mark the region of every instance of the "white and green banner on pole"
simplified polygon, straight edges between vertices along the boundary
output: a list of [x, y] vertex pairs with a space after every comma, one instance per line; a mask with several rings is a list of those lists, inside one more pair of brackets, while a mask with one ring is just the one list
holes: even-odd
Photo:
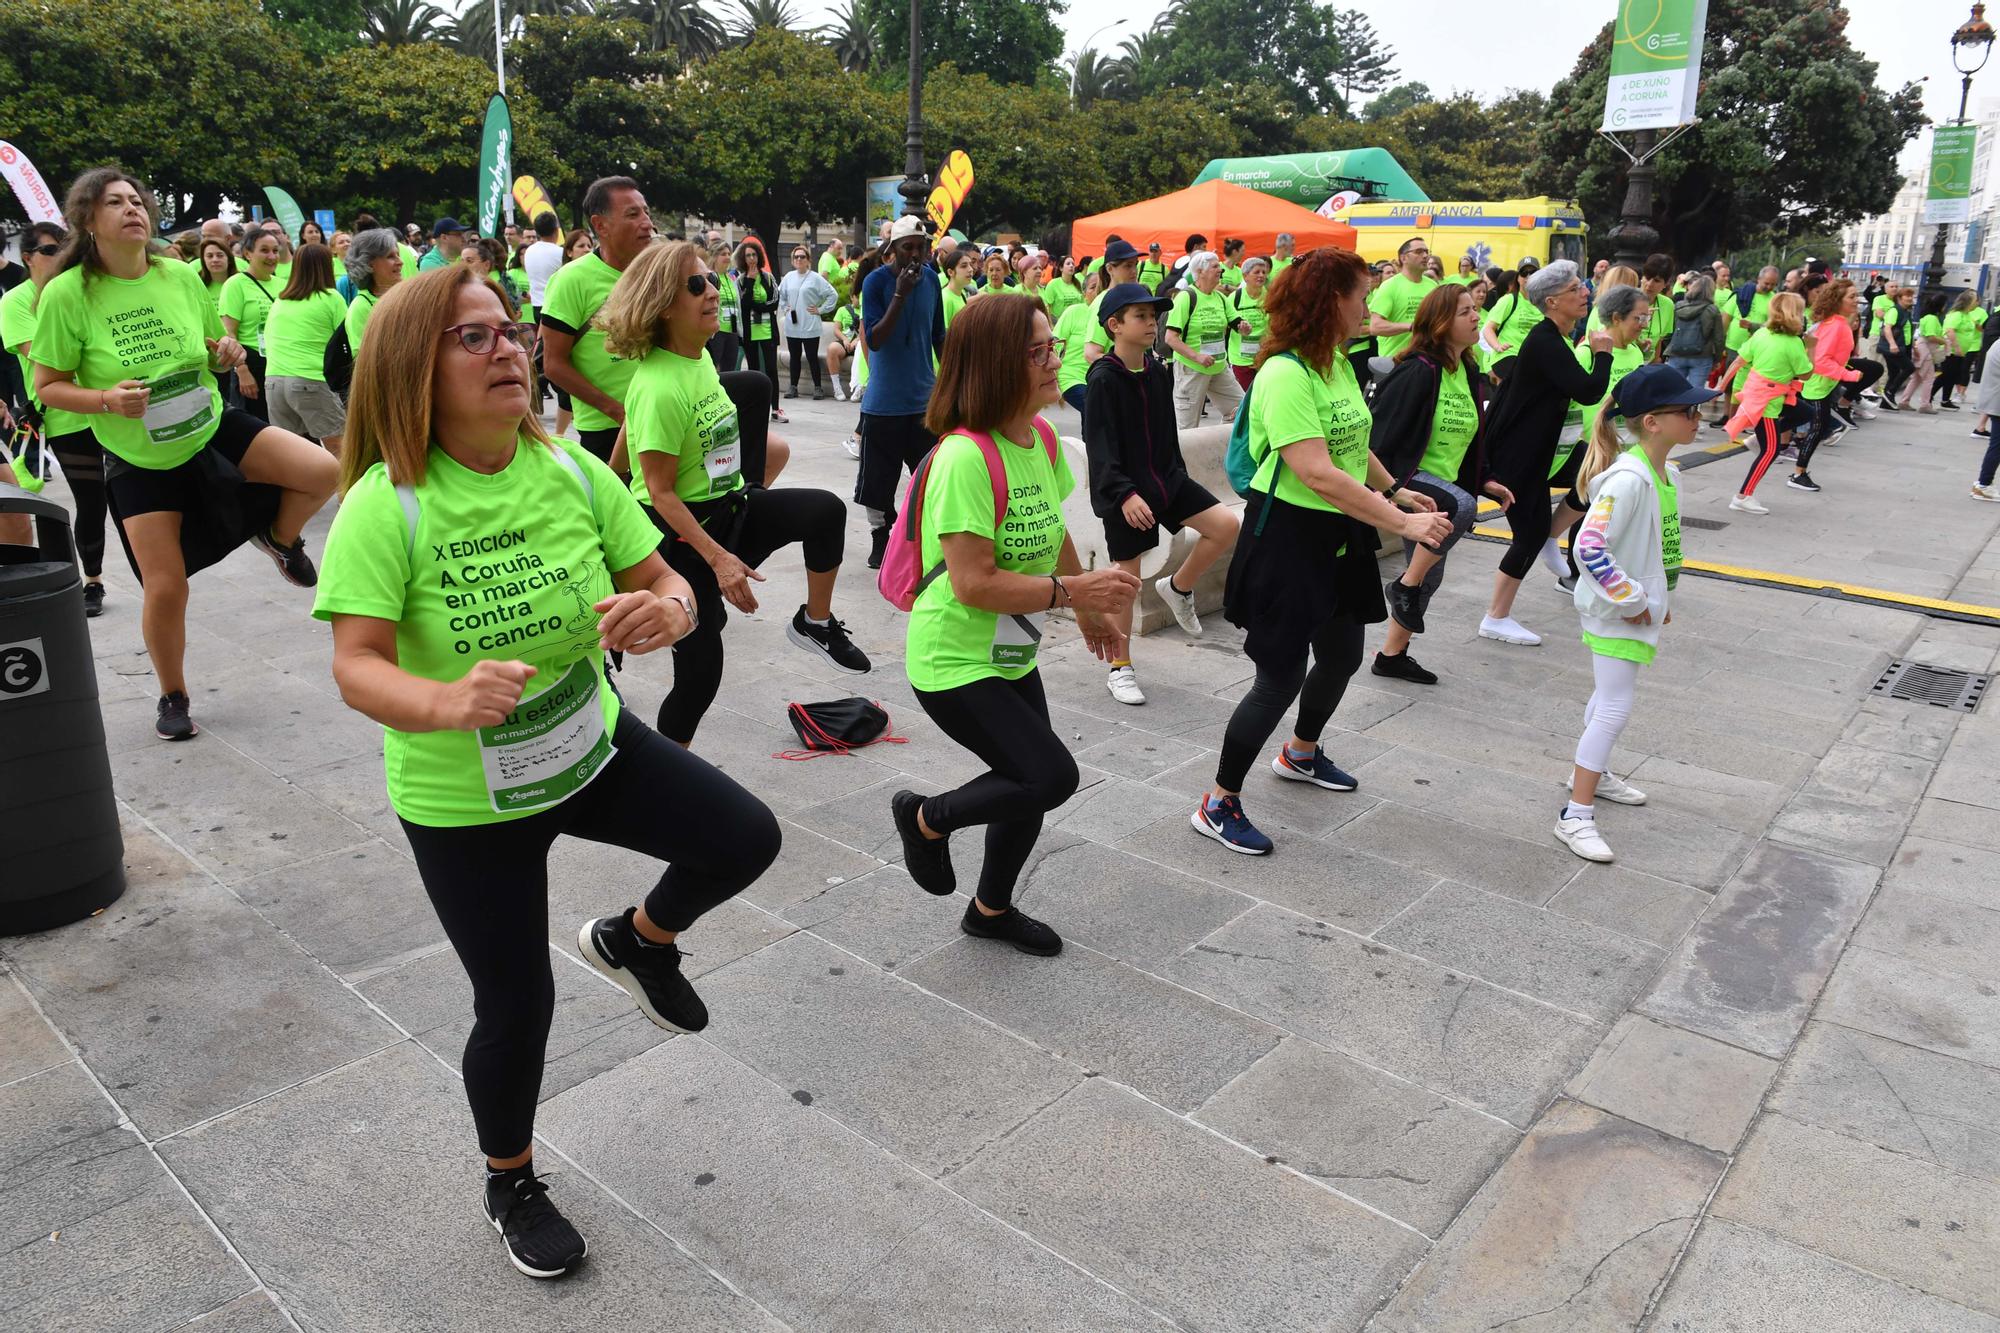
[[1610, 62], [1610, 73], [1602, 132], [1670, 128], [1694, 122], [1698, 91], [1708, 0], [1618, 0]]
[[1929, 166], [1923, 222], [1926, 226], [1966, 222], [1971, 217], [1971, 183], [1978, 132], [1977, 125], [1939, 125], [1934, 128], [1933, 148]]
[[298, 244], [305, 218], [302, 209], [288, 192], [275, 186], [266, 186], [263, 191], [272, 206], [273, 214], [294, 245]]
[[484, 122], [477, 189], [479, 235], [489, 237], [497, 235], [502, 207], [510, 204], [510, 188], [513, 178], [511, 163], [512, 132], [511, 118], [506, 97], [496, 92], [489, 101]]

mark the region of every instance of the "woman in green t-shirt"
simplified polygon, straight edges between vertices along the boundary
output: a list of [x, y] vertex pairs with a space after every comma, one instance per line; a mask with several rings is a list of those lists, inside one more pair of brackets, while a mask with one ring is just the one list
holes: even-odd
[[1041, 830], [1043, 816], [1070, 798], [1079, 780], [1075, 761], [1051, 725], [1037, 658], [1048, 612], [1071, 606], [1087, 647], [1106, 662], [1124, 654], [1123, 614], [1138, 591], [1137, 577], [1114, 567], [1084, 573], [1063, 522], [1061, 503], [1074, 484], [1066, 454], [1041, 412], [1058, 401], [1057, 371], [1062, 353], [1044, 312], [1025, 297], [998, 293], [970, 302], [945, 345], [925, 424], [940, 439], [913, 484], [905, 520], [919, 530], [919, 567], [926, 572], [909, 617], [905, 666], [920, 707], [944, 733], [990, 769], [956, 789], [925, 798], [905, 789], [890, 804], [911, 877], [931, 894], [948, 895], [957, 887], [946, 841], [955, 830], [985, 825], [984, 858], [976, 894], [960, 922], [966, 934], [1008, 942], [1026, 953], [1047, 956], [1062, 949], [1057, 932], [1010, 906], [1016, 882]]
[[472, 984], [474, 1021], [462, 1065], [484, 1168], [484, 1208], [518, 1270], [535, 1278], [559, 1277], [584, 1257], [585, 1242], [550, 1202], [534, 1172], [532, 1135], [555, 993], [547, 935], [550, 847], [561, 834], [626, 848], [666, 864], [641, 904], [582, 924], [577, 947], [584, 960], [629, 993], [650, 1022], [672, 1033], [702, 1030], [709, 1014], [682, 971], [677, 935], [758, 878], [777, 856], [781, 832], [769, 809], [727, 775], [642, 725], [605, 680], [604, 652], [648, 653], [667, 647], [694, 628], [693, 597], [659, 553], [660, 536], [610, 469], [575, 443], [546, 437], [531, 398], [533, 327], [509, 320], [499, 293], [460, 264], [425, 272], [376, 314], [355, 371], [341, 502], [313, 615], [332, 622], [334, 677], [346, 704], [383, 726], [387, 789], [433, 907]]
[[405, 279], [405, 269], [395, 233], [386, 227], [359, 232], [350, 244], [348, 277], [355, 289], [355, 296], [348, 306], [345, 322], [351, 352], [358, 360], [364, 341], [367, 327], [375, 305], [391, 289]]
[[1947, 298], [1940, 294], [1927, 302], [1909, 345], [1912, 370], [1903, 387], [1897, 406], [1904, 411], [1913, 407], [1921, 414], [1935, 414], [1937, 409], [1931, 401], [1931, 391], [1945, 348], [1943, 317]]
[[771, 387], [771, 420], [787, 425], [788, 419], [779, 405], [778, 347], [776, 331], [777, 284], [764, 266], [764, 253], [760, 245], [744, 242], [737, 247], [732, 277], [737, 296], [736, 325], [740, 336], [747, 368], [766, 375]]
[[1172, 351], [1174, 364], [1174, 399], [1180, 431], [1199, 427], [1205, 403], [1213, 403], [1220, 422], [1231, 421], [1244, 394], [1235, 377], [1227, 372], [1226, 350], [1231, 320], [1227, 298], [1219, 289], [1222, 269], [1216, 254], [1202, 250], [1190, 259], [1187, 269], [1187, 286], [1178, 294], [1166, 321], [1165, 346]]
[[1318, 739], [1361, 660], [1364, 627], [1387, 616], [1375, 560], [1378, 525], [1419, 543], [1442, 543], [1453, 523], [1427, 494], [1400, 489], [1369, 447], [1371, 416], [1342, 346], [1367, 326], [1367, 264], [1351, 251], [1325, 246], [1296, 261], [1266, 296], [1267, 325], [1246, 410], [1250, 458], [1257, 464], [1226, 589], [1225, 615], [1246, 632], [1244, 651], [1256, 666], [1256, 678], [1230, 718], [1213, 787], [1190, 816], [1194, 830], [1244, 854], [1268, 854], [1273, 844], [1246, 817], [1239, 796], [1253, 761], [1295, 700], [1300, 704], [1292, 736], [1271, 762], [1278, 777], [1349, 792], [1358, 784], [1325, 756]]
[[1044, 286], [1041, 294], [1047, 307], [1052, 324], [1059, 323], [1064, 311], [1085, 299], [1076, 276], [1076, 262], [1073, 256], [1064, 255], [1060, 267]]
[[1983, 317], [1976, 307], [1977, 296], [1969, 289], [1955, 297], [1941, 322], [1944, 340], [1942, 361], [1931, 392], [1933, 397], [1941, 396], [1940, 407], [1950, 410], [1960, 410], [1961, 405], [1952, 400], [1953, 390], [1963, 390], [1970, 382], [1969, 366], [1978, 349]]
[[974, 294], [970, 288], [977, 267], [976, 256], [967, 248], [958, 252], [950, 264], [945, 285], [941, 292], [943, 320], [947, 333], [956, 317], [964, 308], [969, 297]]
[[270, 420], [265, 386], [267, 370], [264, 330], [267, 319], [283, 285], [274, 278], [279, 252], [276, 239], [258, 229], [245, 237], [245, 267], [226, 283], [218, 305], [224, 331], [245, 347], [245, 361], [235, 369], [236, 390], [244, 408], [261, 419]]
[[200, 242], [199, 268], [203, 284], [220, 312], [222, 293], [227, 283], [238, 272], [231, 245], [221, 240], [210, 239]]
[[267, 354], [267, 391], [273, 424], [320, 441], [337, 458], [346, 412], [339, 396], [327, 382], [324, 367], [329, 343], [342, 331], [350, 309], [335, 290], [329, 249], [314, 242], [297, 250], [292, 275], [268, 316], [265, 331]]
[[[718, 322], [719, 284], [694, 242], [681, 241], [651, 246], [621, 274], [597, 318], [611, 355], [638, 363], [624, 397], [625, 420], [612, 455], [615, 466], [621, 449], [631, 461], [631, 490], [657, 528], [674, 538], [667, 547], [669, 563], [693, 589], [698, 628], [674, 645], [674, 684], [658, 710], [659, 732], [688, 746], [719, 687], [725, 661], [721, 634], [729, 605], [748, 615], [759, 609], [752, 583], [764, 581], [757, 568], [776, 551], [800, 543], [806, 572], [806, 599], [787, 625], [787, 640], [845, 673], [866, 673], [871, 665], [832, 612], [832, 596], [844, 549], [846, 505], [824, 489], [770, 488], [770, 469], [750, 483], [743, 472], [745, 423], [704, 349]], [[749, 429], [767, 428], [760, 418]]]
[[310, 441], [221, 403], [215, 376], [242, 363], [243, 347], [224, 332], [215, 306], [190, 266], [151, 256], [148, 244], [158, 227], [153, 194], [139, 180], [115, 169], [99, 167], [80, 176], [67, 193], [64, 210], [69, 236], [38, 299], [32, 350], [37, 392], [47, 407], [85, 416], [105, 452], [108, 497], [144, 590], [142, 632], [161, 688], [155, 730], [162, 739], [183, 740], [196, 736], [184, 671], [188, 575], [223, 558], [247, 539], [264, 551], [294, 586], [312, 586], [318, 577], [300, 536], [305, 523], [327, 502], [337, 478], [334, 460]]
[[1241, 388], [1247, 390], [1251, 382], [1257, 355], [1266, 324], [1263, 303], [1269, 276], [1269, 261], [1259, 255], [1243, 262], [1241, 287], [1227, 296], [1230, 317], [1227, 359], [1233, 376]]

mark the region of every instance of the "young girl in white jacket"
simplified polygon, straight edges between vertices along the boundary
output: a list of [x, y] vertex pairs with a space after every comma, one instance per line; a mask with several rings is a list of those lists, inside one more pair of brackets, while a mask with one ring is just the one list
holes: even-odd
[[[1579, 572], [1573, 596], [1581, 621], [1582, 639], [1591, 652], [1596, 687], [1586, 708], [1567, 802], [1555, 828], [1556, 837], [1583, 859], [1608, 863], [1615, 858], [1595, 823], [1595, 800], [1642, 805], [1646, 795], [1609, 772], [1610, 755], [1629, 718], [1640, 667], [1654, 659], [1662, 627], [1671, 620], [1670, 599], [1682, 565], [1677, 471], [1666, 461], [1673, 448], [1692, 443], [1699, 428], [1698, 406], [1716, 397], [1717, 391], [1692, 387], [1679, 372], [1662, 364], [1634, 369], [1614, 390], [1610, 405], [1600, 414], [1576, 485], [1590, 500], [1575, 546]], [[1619, 420], [1637, 443], [1628, 445], [1617, 430]]]

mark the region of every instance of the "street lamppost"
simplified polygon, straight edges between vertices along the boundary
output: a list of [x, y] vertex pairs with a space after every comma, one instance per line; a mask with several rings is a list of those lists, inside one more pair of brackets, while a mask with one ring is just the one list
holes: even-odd
[[910, 9], [908, 35], [908, 114], [906, 126], [906, 144], [905, 179], [898, 188], [905, 201], [905, 213], [923, 213], [930, 193], [930, 186], [924, 169], [923, 136], [921, 109], [922, 59], [921, 38], [921, 0], [909, 0]]
[[[1969, 20], [1955, 31], [1951, 38], [1954, 68], [1961, 74], [1961, 99], [1954, 125], [1964, 125], [1972, 77], [1984, 67], [1995, 39], [1995, 29], [1983, 18], [1984, 3], [1973, 3]], [[1934, 295], [1943, 291], [1949, 223], [1939, 223], [1936, 228], [1927, 275], [1927, 295]]]

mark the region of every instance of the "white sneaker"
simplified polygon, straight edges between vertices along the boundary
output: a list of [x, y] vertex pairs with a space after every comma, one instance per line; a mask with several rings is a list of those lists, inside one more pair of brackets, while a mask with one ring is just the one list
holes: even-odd
[[[1597, 797], [1618, 804], [1636, 806], [1644, 805], [1647, 800], [1647, 794], [1607, 771], [1600, 775], [1596, 790]], [[1565, 780], [1565, 789], [1573, 791], [1573, 777]]]
[[839, 376], [834, 376], [832, 385], [836, 401], [848, 401], [847, 391]]
[[1594, 819], [1560, 817], [1554, 829], [1555, 835], [1579, 857], [1592, 862], [1609, 863], [1615, 859], [1612, 851], [1599, 832]]
[[1732, 511], [1743, 512], [1762, 515], [1770, 512], [1769, 508], [1751, 496], [1738, 495], [1731, 500], [1728, 507]]
[[2000, 502], [2000, 490], [1992, 486], [1983, 486], [1976, 484], [1971, 488], [1970, 497], [1979, 500]]
[[1543, 565], [1557, 578], [1564, 578], [1568, 576], [1568, 569], [1564, 554], [1555, 538], [1552, 537], [1546, 540], [1540, 552], [1540, 558]]
[[1154, 582], [1154, 589], [1172, 613], [1180, 627], [1190, 636], [1200, 637], [1204, 631], [1195, 606], [1194, 593], [1180, 593], [1173, 586], [1171, 576], [1164, 576]]
[[1853, 415], [1857, 421], [1871, 421], [1879, 419], [1879, 412], [1864, 406], [1856, 409]]
[[1539, 635], [1521, 625], [1510, 616], [1498, 619], [1488, 616], [1482, 618], [1478, 633], [1480, 637], [1522, 646], [1538, 646], [1543, 641]]
[[1111, 669], [1108, 676], [1107, 688], [1114, 699], [1123, 704], [1132, 705], [1144, 705], [1146, 698], [1137, 681], [1134, 669], [1130, 665]]
[[850, 434], [842, 442], [845, 452], [852, 458], [857, 459], [861, 458], [861, 443], [857, 434]]

